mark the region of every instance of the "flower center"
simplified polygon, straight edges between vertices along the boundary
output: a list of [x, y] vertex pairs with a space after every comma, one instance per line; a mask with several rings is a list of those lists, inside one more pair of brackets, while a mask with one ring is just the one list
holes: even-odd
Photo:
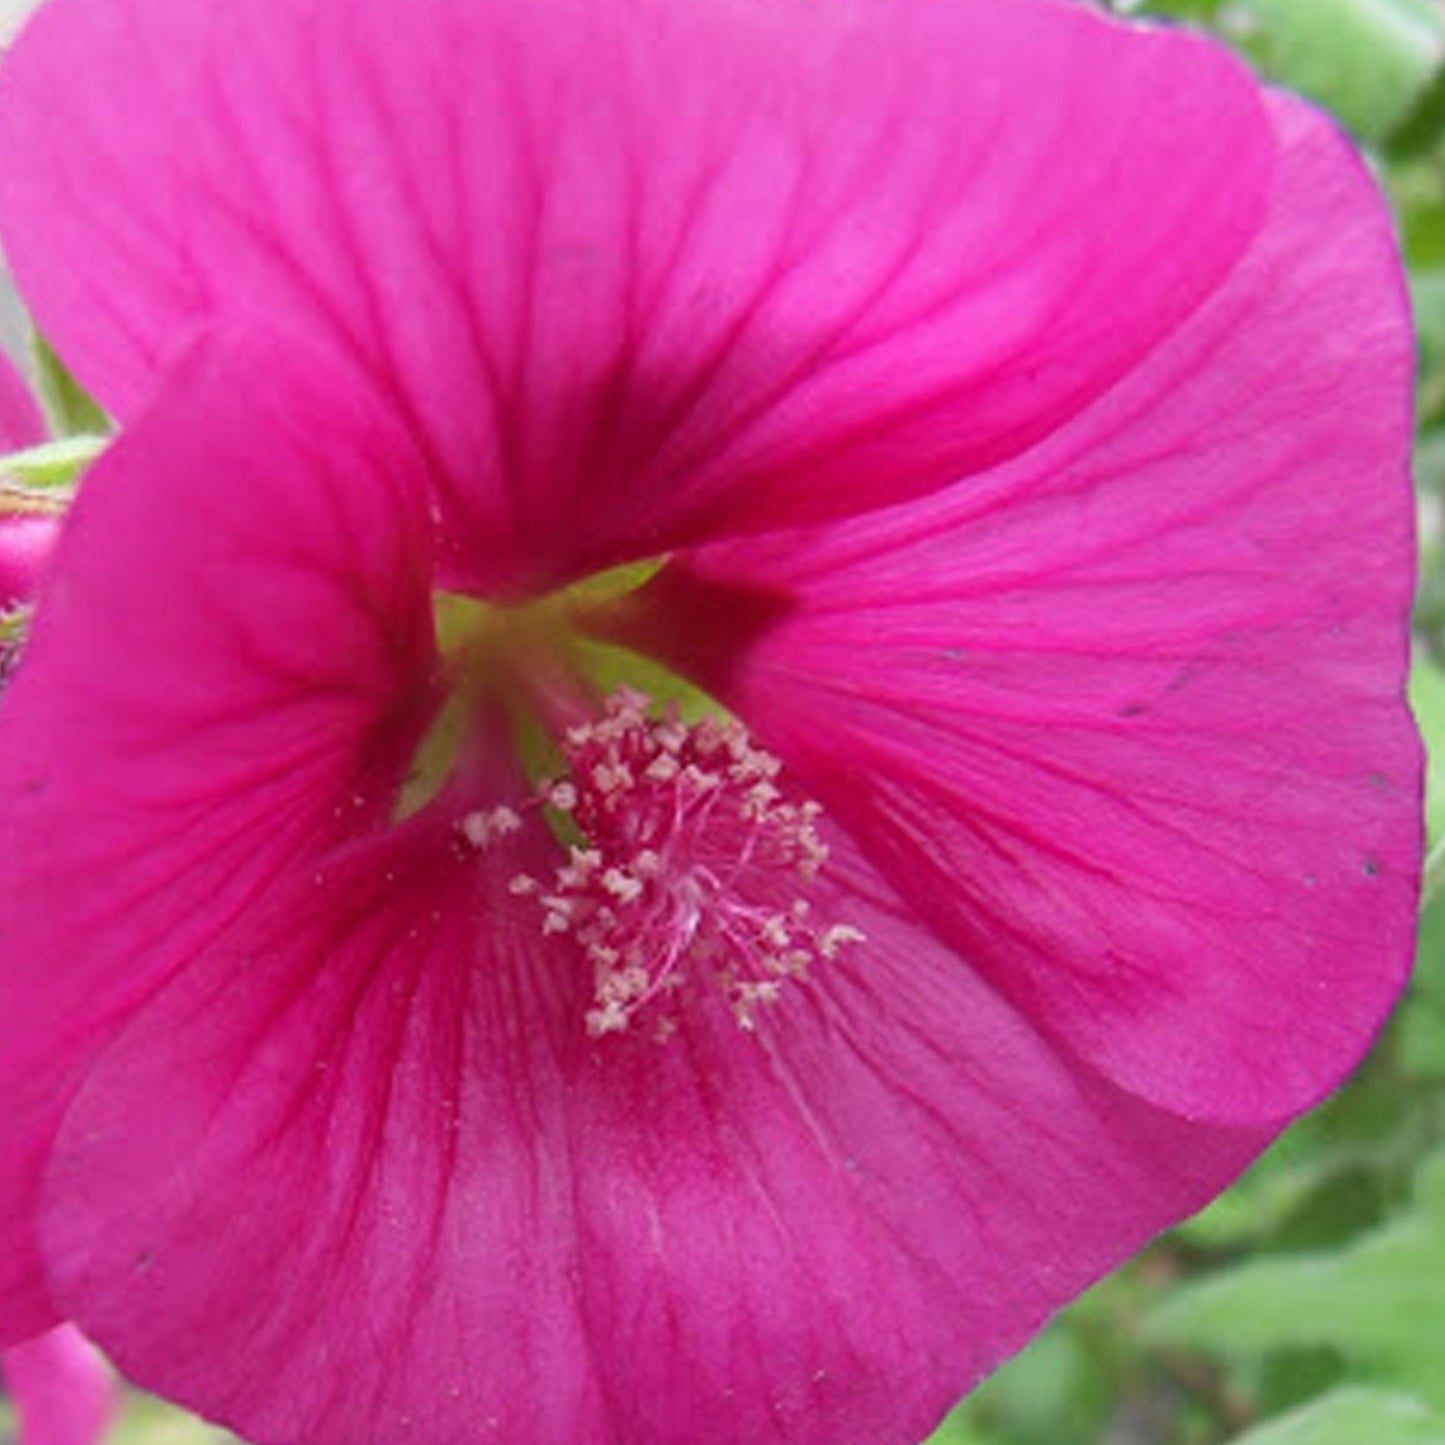
[[[740, 1027], [752, 1030], [758, 1008], [777, 1002], [785, 980], [806, 978], [811, 967], [863, 936], [845, 924], [819, 925], [805, 894], [828, 855], [814, 827], [821, 811], [815, 802], [790, 798], [779, 785], [781, 766], [776, 758], [753, 745], [741, 723], [708, 717], [695, 724], [684, 723], [673, 708], [661, 720], [648, 715], [648, 698], [625, 687], [608, 698], [602, 717], [569, 730], [563, 744], [571, 775], [543, 786], [542, 799], [573, 821], [587, 843], [573, 847], [549, 889], [528, 874], [513, 878], [512, 891], [538, 899], [543, 933], [573, 936], [593, 968], [594, 1004], [585, 1021], [593, 1036], [624, 1030], [648, 1005], [661, 1005], [699, 969], [710, 976], [725, 996]], [[676, 1026], [672, 1015], [660, 1010], [656, 1029], [663, 1038]]]
[[[504, 658], [515, 731], [530, 775], [541, 778], [531, 796], [468, 811], [457, 824], [465, 841], [478, 852], [493, 849], [530, 824], [549, 827], [562, 855], [550, 879], [520, 872], [510, 879], [510, 892], [536, 906], [539, 933], [572, 943], [590, 970], [593, 998], [584, 1020], [593, 1037], [619, 1033], [645, 1020], [658, 1039], [676, 1029], [678, 992], [700, 982], [721, 994], [740, 1029], [753, 1030], [760, 1010], [777, 1002], [788, 982], [802, 980], [863, 936], [845, 922], [817, 917], [811, 895], [829, 854], [817, 831], [822, 808], [793, 789], [778, 759], [753, 743], [745, 726], [654, 662], [611, 647], [597, 651], [564, 628], [513, 633]], [[663, 696], [659, 707], [635, 683]]]

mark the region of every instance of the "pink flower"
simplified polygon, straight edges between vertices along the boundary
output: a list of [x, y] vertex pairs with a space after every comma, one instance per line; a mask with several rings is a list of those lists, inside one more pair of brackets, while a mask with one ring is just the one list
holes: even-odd
[[[31, 493], [0, 473], [0, 683], [16, 653], [16, 642], [25, 629], [26, 610], [57, 537], [58, 519], [46, 498]], [[4, 355], [0, 353], [0, 453], [13, 453], [38, 444], [45, 436], [44, 423], [36, 403], [22, 376]]]
[[109, 1369], [96, 1351], [73, 1326], [61, 1326], [0, 1356], [0, 1372], [15, 1404], [20, 1428], [19, 1445], [93, 1445], [103, 1437], [115, 1410], [115, 1393]]
[[3, 1325], [15, 1339], [71, 1315], [135, 1378], [265, 1442], [908, 1443], [1075, 1292], [1216, 1191], [1357, 1062], [1402, 984], [1411, 951], [1419, 849], [1420, 749], [1402, 700], [1411, 573], [1409, 334], [1386, 213], [1358, 161], [1328, 123], [1187, 33], [1133, 31], [1051, 0], [689, 0], [52, 0], [6, 62], [0, 99], [0, 223], [43, 328], [125, 428], [73, 509], [0, 715], [0, 1048]]
[[0, 513], [0, 615], [27, 600], [36, 586], [46, 559], [54, 544], [58, 524], [55, 518], [39, 512], [22, 512], [17, 509], [14, 513]]

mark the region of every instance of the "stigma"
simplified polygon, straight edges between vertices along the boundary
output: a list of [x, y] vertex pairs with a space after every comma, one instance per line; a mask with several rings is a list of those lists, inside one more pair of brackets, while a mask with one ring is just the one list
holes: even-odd
[[[536, 901], [541, 932], [572, 939], [590, 965], [594, 998], [585, 1023], [593, 1037], [618, 1033], [646, 1018], [662, 1039], [676, 1028], [675, 994], [702, 981], [719, 990], [740, 1029], [754, 1030], [759, 1011], [777, 1002], [787, 984], [801, 980], [864, 936], [844, 922], [817, 919], [809, 894], [829, 854], [817, 831], [822, 808], [789, 788], [779, 760], [753, 743], [741, 722], [708, 716], [688, 723], [672, 708], [655, 717], [646, 696], [625, 687], [608, 698], [600, 715], [568, 729], [560, 741], [568, 772], [541, 785], [537, 802], [552, 813], [555, 833], [573, 840], [550, 882], [519, 874], [509, 884], [513, 893]], [[517, 812], [507, 808], [464, 825], [475, 845], [518, 825]]]

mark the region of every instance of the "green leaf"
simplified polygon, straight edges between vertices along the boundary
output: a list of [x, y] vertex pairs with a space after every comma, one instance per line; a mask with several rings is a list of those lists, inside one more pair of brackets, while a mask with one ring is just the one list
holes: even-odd
[[155, 1398], [127, 1391], [121, 1416], [104, 1438], [102, 1445], [240, 1445], [232, 1435], [181, 1409]]
[[1394, 160], [1404, 160], [1428, 156], [1445, 130], [1445, 66], [1436, 71], [1434, 79], [1401, 123], [1387, 138], [1386, 153]]
[[1413, 1077], [1436, 1081], [1445, 1080], [1445, 1009], [1437, 999], [1423, 997], [1411, 999], [1402, 1013], [1399, 1024], [1399, 1049], [1403, 1068]]
[[[1420, 362], [1417, 398], [1421, 425], [1428, 426], [1437, 425], [1445, 406], [1445, 338], [1445, 271], [1438, 267], [1422, 268], [1417, 266], [1410, 275], [1410, 288]], [[1430, 481], [1429, 476], [1420, 478], [1424, 484]], [[1445, 212], [1440, 218], [1445, 224]], [[1405, 211], [1407, 218], [1413, 213]]]
[[1244, 48], [1270, 77], [1307, 95], [1333, 111], [1361, 140], [1381, 141], [1410, 116], [1445, 63], [1445, 16], [1431, 0], [1235, 0], [1221, 15], [1221, 28]]
[[[1445, 498], [1445, 432], [1435, 431], [1421, 440], [1416, 449], [1414, 468], [1417, 485], [1422, 493]], [[1424, 538], [1432, 543], [1438, 553], [1440, 538]], [[1445, 379], [1445, 367], [1441, 367], [1441, 376]], [[1432, 559], [1439, 569], [1439, 557]], [[1445, 393], [1445, 381], [1440, 388]]]
[[1445, 1371], [1441, 1367], [1439, 1331], [1442, 1311], [1441, 1281], [1445, 1279], [1445, 1154], [1444, 1150], [1427, 1161], [1416, 1176], [1415, 1202], [1407, 1212], [1338, 1252], [1250, 1260], [1176, 1291], [1147, 1322], [1150, 1339], [1215, 1354], [1227, 1360], [1251, 1360], [1288, 1348], [1322, 1346], [1334, 1350], [1365, 1379], [1408, 1388], [1437, 1409], [1445, 1409]]
[[1394, 166], [1385, 175], [1399, 216], [1406, 259], [1412, 270], [1412, 281], [1439, 287], [1428, 278], [1445, 266], [1445, 195], [1441, 194], [1440, 178], [1433, 169], [1427, 170], [1422, 166]]
[[1224, 0], [1141, 0], [1135, 0], [1135, 3], [1121, 3], [1114, 7], [1125, 13], [1133, 13], [1145, 18], [1153, 16], [1202, 23], [1211, 20], [1220, 8]]
[[994, 1374], [971, 1396], [959, 1417], [973, 1429], [993, 1432], [1014, 1445], [1053, 1445], [1077, 1430], [1091, 1436], [1104, 1433], [1113, 1403], [1111, 1385], [1079, 1332], [1072, 1328], [1072, 1318], [1079, 1310], [1075, 1310], [1056, 1320], [1025, 1349]]
[[1236, 1439], [1230, 1445], [1445, 1445], [1445, 1418], [1410, 1397], [1391, 1392], [1352, 1387], [1343, 1388], [1283, 1418], [1268, 1423]]
[[1425, 907], [1420, 920], [1415, 971], [1408, 996], [1394, 1024], [1398, 1057], [1403, 1070], [1414, 1079], [1438, 1081], [1445, 1078], [1445, 894], [1437, 890]]
[[111, 429], [109, 420], [103, 410], [76, 380], [47, 341], [37, 333], [33, 336], [32, 347], [39, 389], [53, 434], [62, 437], [107, 433]]
[[1435, 662], [1421, 653], [1414, 661], [1410, 683], [1409, 698], [1427, 751], [1427, 771], [1425, 809], [1428, 835], [1433, 842], [1445, 838], [1445, 674]]
[[981, 1434], [961, 1415], [955, 1414], [947, 1419], [938, 1432], [929, 1438], [925, 1445], [1005, 1445], [1005, 1443], [992, 1436]]
[[64, 493], [72, 490], [85, 469], [94, 462], [109, 443], [108, 437], [76, 435], [0, 457], [0, 484], [7, 483], [26, 491], [38, 493]]

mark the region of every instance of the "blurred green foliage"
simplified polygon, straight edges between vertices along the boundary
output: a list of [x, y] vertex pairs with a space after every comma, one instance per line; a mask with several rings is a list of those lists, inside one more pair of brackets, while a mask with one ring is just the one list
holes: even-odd
[[1240, 1438], [1237, 1445], [1445, 1445], [1445, 1417], [1430, 1411], [1409, 1398], [1388, 1392], [1364, 1389], [1341, 1389], [1282, 1420], [1272, 1422]]

